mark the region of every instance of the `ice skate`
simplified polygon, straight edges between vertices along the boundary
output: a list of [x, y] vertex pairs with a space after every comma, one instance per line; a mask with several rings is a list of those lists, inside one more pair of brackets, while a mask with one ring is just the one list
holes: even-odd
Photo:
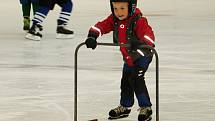
[[24, 31], [28, 31], [30, 28], [30, 18], [28, 17], [24, 17], [23, 22], [23, 29]]
[[73, 31], [68, 29], [64, 26], [58, 26], [57, 29], [57, 33], [56, 38], [59, 39], [69, 39], [74, 37], [74, 32]]
[[109, 114], [109, 118], [108, 119], [110, 120], [124, 118], [128, 117], [131, 111], [131, 109], [121, 106], [118, 106], [117, 108], [110, 110]]
[[41, 40], [42, 36], [42, 34], [40, 32], [43, 30], [41, 25], [37, 24], [39, 25], [33, 25], [29, 30], [29, 31], [25, 37], [27, 39], [38, 41]]
[[151, 107], [141, 107], [139, 110], [138, 121], [151, 121], [152, 117], [151, 118], [152, 112], [152, 111]]

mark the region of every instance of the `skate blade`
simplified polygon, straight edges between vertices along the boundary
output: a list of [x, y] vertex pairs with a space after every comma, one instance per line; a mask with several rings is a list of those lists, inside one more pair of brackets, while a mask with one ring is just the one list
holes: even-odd
[[57, 34], [56, 37], [56, 39], [70, 39], [74, 38], [74, 34]]
[[146, 121], [151, 121], [152, 119], [151, 115]]
[[23, 32], [24, 31], [28, 32], [30, 28], [29, 27], [27, 28], [23, 28]]
[[112, 120], [119, 119], [128, 117], [130, 115], [121, 115], [123, 116], [115, 117], [110, 117], [107, 119]]
[[144, 120], [137, 120], [140, 121], [151, 121], [152, 119], [151, 115], [148, 119]]
[[27, 39], [36, 41], [40, 41], [41, 39], [41, 37], [33, 35], [29, 33], [24, 37]]

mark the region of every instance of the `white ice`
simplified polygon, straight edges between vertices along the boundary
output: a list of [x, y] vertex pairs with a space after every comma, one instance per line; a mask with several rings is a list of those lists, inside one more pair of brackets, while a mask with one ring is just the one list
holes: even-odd
[[[76, 34], [74, 39], [64, 40], [55, 39], [56, 21], [60, 9], [57, 5], [55, 10], [51, 11], [44, 23], [44, 38], [40, 41], [32, 41], [24, 39], [25, 34], [22, 30], [22, 20], [21, 7], [18, 0], [2, 0], [0, 7], [1, 14], [0, 15], [0, 121], [73, 121], [74, 85], [74, 51], [77, 45], [85, 40], [89, 27], [93, 25], [98, 21], [103, 19], [110, 13], [109, 0], [74, 0], [74, 8], [69, 25], [70, 28], [74, 29]], [[138, 5], [154, 30], [156, 37], [156, 48], [159, 54], [160, 60], [160, 121], [215, 121], [215, 114], [215, 39], [215, 15], [214, 0], [139, 0]], [[119, 104], [121, 70], [122, 66], [122, 58], [117, 47], [103, 47], [99, 46], [94, 52], [84, 46], [79, 50], [78, 63], [78, 117], [79, 121], [85, 121], [90, 119], [97, 118], [101, 121], [106, 121], [108, 116], [108, 111]], [[153, 61], [146, 75], [147, 83], [153, 105], [153, 109], [155, 109], [155, 61]], [[119, 121], [133, 121], [137, 120], [138, 110], [137, 100], [129, 118]], [[112, 35], [108, 34], [98, 39], [99, 42], [112, 42]], [[153, 115], [153, 121], [155, 121], [155, 112]]]

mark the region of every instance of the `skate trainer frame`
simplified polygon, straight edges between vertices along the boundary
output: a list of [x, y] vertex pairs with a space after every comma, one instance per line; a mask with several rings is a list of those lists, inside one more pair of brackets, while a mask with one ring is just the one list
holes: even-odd
[[[157, 51], [152, 47], [150, 46], [144, 45], [140, 47], [142, 48], [146, 48], [151, 49], [154, 55], [155, 55], [156, 61], [156, 121], [159, 121], [159, 60]], [[77, 107], [78, 109], [77, 104], [77, 65], [78, 67], [77, 61], [78, 55], [78, 51], [81, 46], [85, 45], [85, 43], [82, 43], [77, 46], [75, 51], [75, 55], [74, 60], [75, 58], [74, 65], [74, 121], [78, 121], [77, 118], [78, 118], [77, 115]], [[102, 46], [125, 46], [127, 45], [122, 45], [111, 43], [97, 43], [97, 45]]]

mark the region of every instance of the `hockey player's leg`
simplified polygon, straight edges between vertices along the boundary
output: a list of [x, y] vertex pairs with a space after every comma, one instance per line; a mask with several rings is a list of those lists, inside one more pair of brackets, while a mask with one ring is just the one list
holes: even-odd
[[27, 31], [28, 29], [29, 31], [30, 25], [30, 15], [31, 5], [31, 1], [29, 0], [20, 0], [21, 6], [22, 4], [22, 8], [23, 22], [23, 30]]
[[42, 33], [41, 33], [43, 29], [42, 27], [42, 23], [45, 19], [49, 11], [49, 7], [48, 5], [46, 6], [42, 6], [40, 5], [36, 13], [35, 14], [33, 20], [32, 18], [33, 23], [30, 29], [29, 30], [28, 34], [24, 37], [27, 39], [39, 41], [37, 40], [41, 40], [42, 36]]
[[30, 27], [30, 17], [28, 16], [23, 16], [23, 29], [24, 31], [28, 31]]
[[38, 8], [39, 8], [39, 0], [32, 0], [33, 13], [34, 16], [35, 14], [36, 13]]
[[56, 34], [57, 32], [56, 38], [61, 39], [73, 38], [74, 36], [74, 32], [71, 30], [67, 29], [67, 25], [70, 18], [73, 6], [73, 4], [71, 0], [59, 0], [58, 5], [62, 8], [61, 11], [60, 15], [57, 21], [57, 27]]
[[38, 41], [41, 40], [42, 36], [42, 34], [40, 33], [43, 29], [41, 25], [37, 24], [33, 24], [31, 28], [30, 27], [28, 34], [24, 37], [27, 39]]
[[56, 38], [59, 39], [69, 39], [74, 37], [74, 31], [71, 30], [67, 28], [67, 25], [58, 25], [57, 27], [56, 34]]

